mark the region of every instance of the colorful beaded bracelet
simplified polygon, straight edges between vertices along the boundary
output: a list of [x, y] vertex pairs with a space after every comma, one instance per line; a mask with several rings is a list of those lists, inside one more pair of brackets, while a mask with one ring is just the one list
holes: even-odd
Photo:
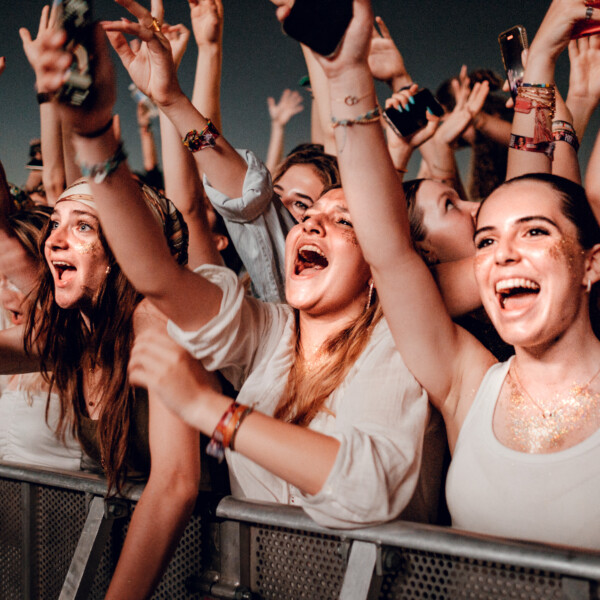
[[220, 136], [219, 132], [210, 120], [208, 120], [207, 124], [201, 132], [194, 129], [188, 132], [182, 140], [183, 144], [192, 152], [196, 152], [208, 148], [214, 148], [216, 141]]

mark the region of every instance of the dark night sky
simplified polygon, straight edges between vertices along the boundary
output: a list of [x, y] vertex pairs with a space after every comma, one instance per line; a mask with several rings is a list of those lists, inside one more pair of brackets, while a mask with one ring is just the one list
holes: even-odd
[[[375, 14], [383, 17], [404, 56], [409, 72], [421, 85], [435, 89], [442, 80], [456, 73], [464, 62], [469, 68], [488, 67], [502, 73], [502, 66], [497, 39], [498, 33], [516, 24], [525, 25], [531, 40], [548, 5], [548, 0], [502, 0], [498, 2], [463, 0], [444, 2], [437, 0], [373, 0]], [[224, 133], [235, 146], [250, 148], [265, 158], [270, 124], [265, 99], [270, 95], [278, 97], [285, 87], [294, 87], [306, 71], [298, 45], [282, 34], [271, 3], [266, 0], [224, 0], [225, 22], [222, 103]], [[39, 136], [39, 114], [33, 90], [34, 77], [23, 53], [17, 28], [24, 26], [35, 34], [43, 2], [36, 0], [13, 2], [3, 1], [4, 8], [0, 54], [7, 57], [7, 69], [0, 79], [0, 105], [2, 109], [2, 124], [0, 128], [0, 155], [10, 181], [19, 184], [25, 182], [29, 139]], [[120, 63], [118, 69], [119, 97], [116, 109], [122, 117], [123, 135], [133, 169], [141, 168], [141, 161], [134, 106], [127, 89], [129, 78]], [[309, 111], [305, 111], [290, 121], [286, 138], [287, 149], [309, 138]], [[186, 93], [191, 93], [196, 55], [192, 38], [180, 69], [180, 79]], [[189, 12], [186, 0], [165, 0], [166, 19], [171, 23], [182, 22], [189, 26]], [[126, 11], [109, 0], [96, 0], [95, 12], [98, 19], [120, 18]], [[580, 151], [583, 164], [589, 155], [600, 120], [596, 113]], [[559, 62], [556, 82], [566, 94], [568, 78], [568, 60], [564, 55]], [[384, 87], [380, 87], [380, 101], [385, 100]], [[462, 165], [468, 159], [463, 150]]]

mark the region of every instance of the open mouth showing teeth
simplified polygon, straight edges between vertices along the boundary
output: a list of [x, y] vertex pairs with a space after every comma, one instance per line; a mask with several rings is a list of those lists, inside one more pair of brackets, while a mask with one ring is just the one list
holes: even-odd
[[540, 291], [540, 286], [534, 281], [523, 278], [514, 278], [500, 281], [496, 285], [496, 294], [503, 309], [507, 308], [507, 303], [511, 306], [516, 307], [515, 304], [531, 299], [532, 296], [537, 295]]
[[56, 271], [58, 279], [62, 280], [65, 272], [70, 271], [74, 271], [77, 269], [72, 265], [65, 262], [56, 261], [52, 263]]
[[295, 264], [295, 274], [298, 275], [303, 272], [309, 270], [317, 271], [324, 269], [328, 266], [328, 261], [323, 252], [316, 245], [304, 245], [299, 248], [297, 258]]

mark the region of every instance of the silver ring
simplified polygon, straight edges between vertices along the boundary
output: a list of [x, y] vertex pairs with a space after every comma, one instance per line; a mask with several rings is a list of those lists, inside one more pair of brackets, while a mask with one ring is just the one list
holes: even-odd
[[592, 18], [593, 14], [593, 7], [590, 5], [588, 5], [586, 9], [585, 18], [585, 20], [589, 20]]

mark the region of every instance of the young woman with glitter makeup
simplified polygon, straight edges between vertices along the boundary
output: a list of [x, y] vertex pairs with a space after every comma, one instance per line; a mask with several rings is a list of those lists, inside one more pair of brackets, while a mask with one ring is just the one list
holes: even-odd
[[[134, 336], [147, 327], [165, 320], [141, 304], [142, 298], [126, 278], [109, 249], [101, 229], [90, 188], [85, 180], [78, 180], [60, 195], [39, 238], [39, 251], [45, 257], [24, 325], [0, 332], [0, 370], [4, 373], [23, 373], [40, 370], [50, 391], [45, 394], [48, 401], [56, 404], [49, 413], [59, 435], [76, 441], [88, 457], [86, 465], [106, 473], [110, 493], [121, 491], [127, 476], [148, 477], [148, 482], [134, 511], [124, 544], [106, 598], [131, 598], [148, 597], [158, 583], [194, 507], [200, 480], [200, 435], [143, 390], [134, 390], [127, 378], [127, 366]], [[184, 262], [187, 255], [187, 242], [184, 228], [173, 206], [149, 188], [135, 182], [146, 201], [151, 206], [162, 235], [168, 236], [173, 252]]]
[[[361, 123], [336, 130], [341, 175], [348, 205], [398, 350], [445, 419], [453, 457], [447, 487], [447, 498], [454, 526], [490, 534], [600, 549], [600, 511], [597, 501], [600, 485], [597, 467], [600, 451], [600, 342], [591, 328], [590, 305], [594, 300], [593, 286], [600, 278], [600, 230], [580, 186], [568, 180], [545, 174], [524, 176], [503, 184], [480, 206], [475, 235], [475, 274], [484, 307], [503, 339], [516, 347], [516, 357], [499, 364], [482, 345], [451, 321], [433, 278], [412, 244], [402, 189], [388, 153], [380, 125]], [[339, 51], [333, 59], [319, 59], [328, 77], [331, 98], [355, 97], [362, 100], [350, 106], [332, 100], [331, 111], [334, 118], [355, 120], [372, 109], [376, 99], [367, 61], [372, 14], [369, 0], [354, 0], [354, 15]], [[554, 0], [530, 49], [525, 82], [546, 84], [552, 82], [556, 58], [568, 43], [573, 23], [590, 15], [600, 21], [600, 10], [586, 7], [582, 0]], [[515, 134], [531, 136], [536, 113], [519, 113], [512, 130]], [[550, 124], [550, 110], [542, 109], [541, 115], [547, 128]], [[551, 87], [540, 86], [540, 98], [549, 98]], [[277, 10], [284, 19], [286, 5]]]
[[[436, 518], [444, 440], [437, 416], [430, 419], [426, 396], [402, 363], [380, 313], [378, 299], [370, 290], [370, 275], [349, 220], [342, 190], [333, 189], [321, 196], [292, 229], [286, 240], [285, 273], [288, 305], [261, 302], [247, 296], [231, 270], [205, 264], [194, 273], [176, 264], [132, 182], [126, 164], [122, 162], [101, 181], [90, 181], [105, 233], [125, 272], [140, 292], [170, 318], [169, 331], [178, 343], [158, 331], [149, 331], [136, 341], [130, 364], [130, 380], [166, 397], [173, 395], [189, 400], [190, 423], [213, 438], [212, 447], [226, 452], [233, 494], [251, 499], [297, 504], [323, 525], [348, 528], [389, 520], [399, 516], [428, 521]], [[191, 127], [204, 130], [208, 121], [188, 103], [175, 80], [168, 45], [150, 12], [135, 2], [120, 0], [140, 21], [104, 24], [116, 49], [125, 54], [121, 32], [137, 35], [145, 41], [136, 59], [149, 58], [141, 75], [133, 69], [137, 86], [165, 108], [183, 138]], [[110, 121], [114, 99], [114, 81], [108, 51], [97, 37], [97, 102], [83, 110], [63, 106], [60, 111], [78, 133], [73, 140], [83, 165], [102, 165], [119, 148], [113, 132], [104, 126]], [[220, 370], [239, 390], [238, 405], [207, 387], [206, 374], [186, 349], [202, 360], [208, 370]], [[213, 145], [193, 154], [210, 180], [220, 177], [212, 171], [231, 149], [220, 136]], [[61, 84], [57, 65], [67, 58], [59, 37], [46, 39], [47, 88]], [[239, 428], [223, 430], [236, 418]], [[98, 136], [84, 135], [97, 130], [104, 131]], [[153, 10], [160, 10], [160, 2], [154, 1]], [[427, 435], [427, 457], [422, 449]]]

